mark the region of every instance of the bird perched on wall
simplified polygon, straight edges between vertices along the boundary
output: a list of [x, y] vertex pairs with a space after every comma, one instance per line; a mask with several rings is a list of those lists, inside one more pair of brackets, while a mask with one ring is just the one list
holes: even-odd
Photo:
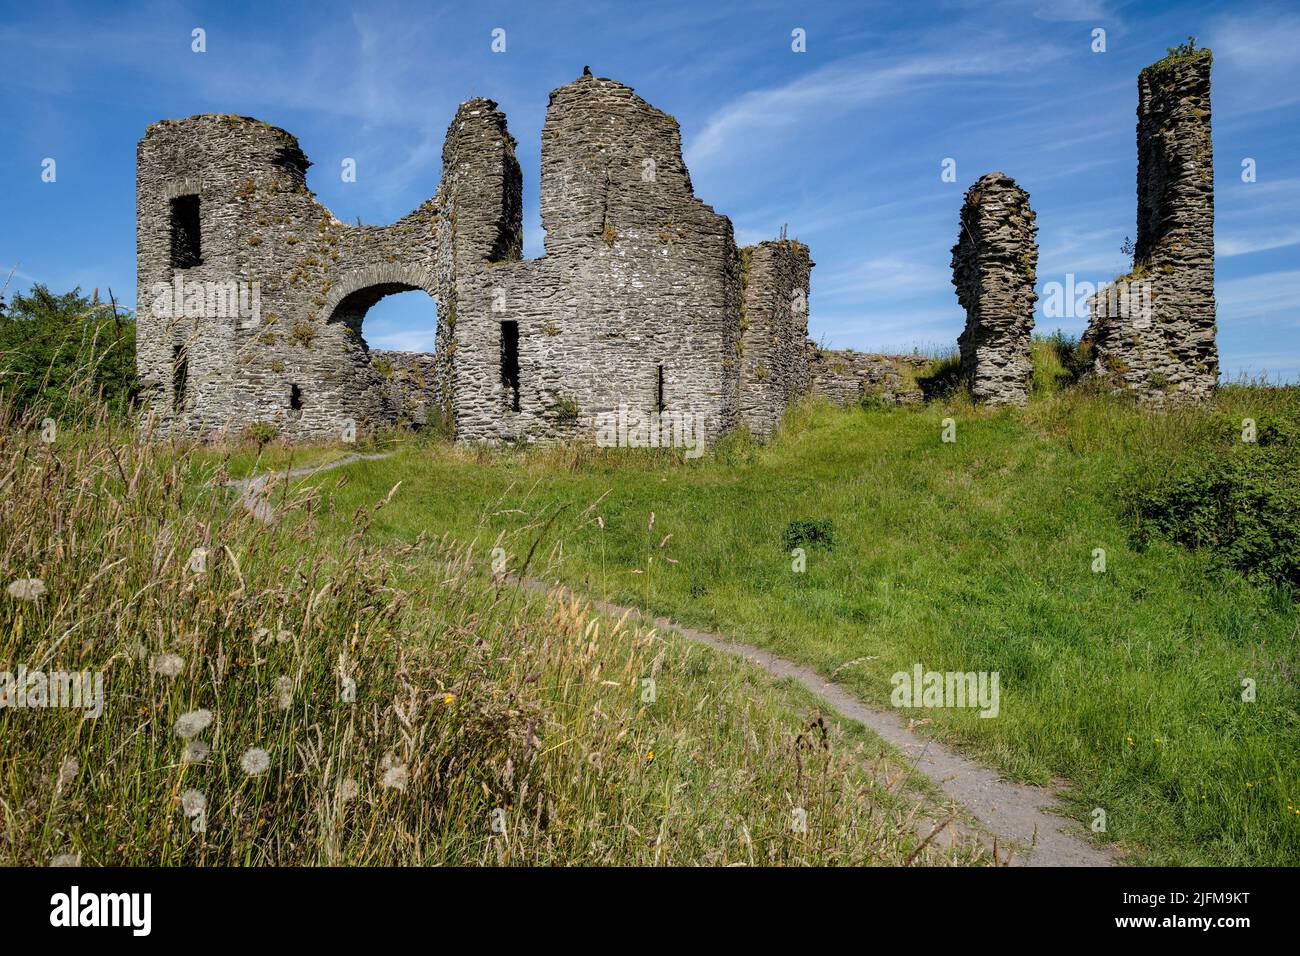
[[589, 66], [584, 65], [583, 70], [583, 76], [593, 76]]

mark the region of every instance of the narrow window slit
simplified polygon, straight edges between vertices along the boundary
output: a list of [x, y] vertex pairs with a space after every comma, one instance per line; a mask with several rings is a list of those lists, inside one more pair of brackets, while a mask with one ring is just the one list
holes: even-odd
[[664, 369], [663, 365], [657, 365], [657, 372], [656, 397], [656, 410], [661, 413], [665, 411], [666, 405], [665, 401], [664, 378]]
[[173, 345], [173, 412], [179, 412], [185, 408], [188, 372], [188, 359], [186, 347], [180, 345]]
[[514, 321], [501, 321], [501, 384], [506, 391], [510, 409], [520, 411], [520, 369], [518, 347], [519, 336], [518, 323]]
[[183, 269], [201, 265], [200, 198], [196, 193], [174, 197], [170, 200], [171, 240], [171, 264], [173, 268]]

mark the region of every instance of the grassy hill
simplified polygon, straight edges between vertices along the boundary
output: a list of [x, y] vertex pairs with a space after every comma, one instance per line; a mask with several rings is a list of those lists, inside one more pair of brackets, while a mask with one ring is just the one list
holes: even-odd
[[[376, 533], [372, 519], [409, 506], [388, 488], [359, 507], [307, 487], [277, 498], [274, 518], [263, 523], [223, 486], [224, 468], [186, 446], [142, 443], [99, 413], [63, 425], [49, 444], [40, 438], [42, 415], [0, 404], [0, 654], [5, 670], [0, 723], [0, 864], [32, 865], [74, 861], [87, 865], [497, 864], [991, 864], [991, 854], [954, 826], [933, 842], [925, 837], [952, 812], [864, 730], [821, 720], [810, 694], [681, 638], [598, 617], [584, 605], [496, 586], [471, 552], [444, 540]], [[103, 706], [51, 707], [44, 678], [59, 673], [100, 675]], [[12, 683], [21, 667], [44, 676], [18, 696]]]
[[[930, 671], [999, 671], [1002, 697], [999, 717], [981, 720], [972, 710], [918, 709], [920, 726], [1020, 780], [1068, 782], [1072, 810], [1084, 824], [1106, 810], [1105, 841], [1116, 841], [1142, 863], [1295, 864], [1300, 860], [1300, 616], [1285, 583], [1297, 512], [1295, 450], [1287, 436], [1300, 417], [1298, 390], [1229, 387], [1207, 408], [1152, 413], [1091, 391], [1043, 389], [1027, 410], [990, 412], [955, 401], [911, 409], [838, 410], [810, 403], [793, 413], [781, 435], [766, 448], [733, 437], [704, 459], [688, 462], [673, 453], [564, 448], [489, 451], [407, 440], [387, 442], [394, 455], [287, 484], [316, 488], [322, 502], [318, 534], [343, 541], [351, 533], [355, 512], [399, 487], [372, 520], [369, 535], [391, 549], [443, 534], [469, 548], [485, 573], [498, 546], [511, 572], [542, 573], [588, 593], [644, 607], [766, 647], [832, 675], [868, 700], [888, 706], [891, 674], [919, 663]], [[788, 546], [811, 531], [825, 540], [805, 542], [806, 570], [796, 571]], [[1256, 421], [1262, 439], [1242, 442], [1242, 419]], [[944, 418], [956, 421], [956, 442], [941, 442]], [[241, 452], [231, 466], [250, 468], [250, 453]], [[1207, 466], [1237, 469], [1226, 478]]]

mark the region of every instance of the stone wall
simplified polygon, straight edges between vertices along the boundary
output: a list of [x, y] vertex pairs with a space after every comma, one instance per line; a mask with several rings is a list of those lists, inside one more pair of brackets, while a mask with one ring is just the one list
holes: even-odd
[[1116, 288], [1092, 299], [1092, 319], [1083, 340], [1093, 351], [1096, 372], [1114, 377], [1147, 404], [1161, 405], [1167, 401], [1202, 400], [1212, 393], [1218, 378], [1214, 284], [1214, 209], [1210, 95], [1212, 55], [1208, 49], [1175, 53], [1141, 71], [1138, 81], [1138, 120], [1137, 229], [1132, 272], [1116, 280]]
[[[770, 378], [741, 377], [741, 263], [730, 221], [696, 198], [682, 155], [677, 121], [611, 80], [586, 75], [552, 93], [542, 137], [541, 201], [546, 253], [522, 262], [522, 177], [504, 116], [489, 99], [462, 104], [444, 140], [442, 179], [432, 199], [390, 226], [346, 226], [318, 203], [305, 184], [308, 160], [291, 134], [244, 116], [205, 115], [151, 125], [138, 149], [139, 370], [145, 387], [147, 416], [160, 431], [201, 437], [266, 421], [288, 439], [329, 438], [404, 421], [450, 421], [462, 441], [533, 441], [594, 437], [601, 414], [629, 410], [691, 416], [712, 440], [749, 414], [774, 422], [807, 377], [802, 348], [806, 332], [808, 249], [795, 243], [760, 245], [751, 305], [753, 356], [765, 355]], [[408, 289], [423, 289], [436, 301], [435, 351], [426, 357], [371, 354], [360, 332], [365, 314], [380, 298]], [[176, 316], [150, 307], [157, 288], [243, 282], [257, 288], [259, 309], [242, 316], [202, 307]]]
[[916, 374], [929, 365], [931, 360], [920, 356], [895, 356], [852, 351], [823, 349], [808, 341], [806, 348], [808, 358], [810, 389], [813, 394], [821, 395], [833, 404], [845, 407], [859, 404], [866, 394], [877, 395], [883, 402], [899, 405], [916, 404], [923, 400], [922, 392], [916, 383]]
[[808, 390], [808, 298], [811, 261], [807, 246], [792, 240], [771, 240], [741, 249], [742, 275], [741, 347], [739, 355], [741, 420], [759, 437], [768, 437], [776, 429], [787, 407]]
[[[625, 408], [641, 415], [657, 411], [700, 416], [711, 439], [733, 427], [737, 417], [740, 269], [730, 221], [696, 198], [681, 153], [680, 131], [675, 120], [612, 80], [585, 75], [552, 93], [542, 134], [541, 213], [545, 234], [544, 255], [534, 260], [507, 263], [459, 278], [457, 290], [455, 415], [458, 436], [466, 440], [532, 441], [593, 435], [599, 415]], [[518, 377], [512, 381], [503, 371], [503, 343], [517, 334]]]
[[952, 251], [953, 285], [968, 319], [958, 341], [961, 358], [961, 373], [975, 401], [992, 405], [1026, 404], [1032, 375], [1030, 354], [1034, 312], [1037, 252], [1035, 215], [1030, 206], [1028, 194], [1004, 173], [996, 172], [983, 175], [966, 193], [958, 241]]
[[444, 409], [444, 366], [438, 354], [387, 350], [371, 350], [371, 365], [385, 385], [388, 400], [393, 411], [396, 423], [415, 427], [436, 426]]
[[[393, 423], [397, 414], [385, 383], [373, 368], [361, 331], [362, 317], [379, 298], [399, 290], [422, 289], [435, 299], [439, 340], [444, 342], [454, 309], [452, 294], [456, 269], [518, 251], [518, 198], [499, 186], [517, 166], [503, 117], [489, 100], [474, 100], [462, 106], [448, 134], [449, 172], [436, 196], [391, 226], [348, 226], [332, 216], [305, 186], [307, 159], [290, 133], [246, 117], [209, 114], [152, 124], [139, 144], [137, 157], [138, 367], [144, 392], [145, 413], [162, 432], [196, 436], [243, 429], [256, 422], [274, 423], [287, 438], [337, 438], [349, 424], [363, 429]], [[190, 231], [177, 215], [177, 200], [197, 211], [197, 255], [177, 258], [177, 235]], [[230, 310], [202, 290], [227, 287], [245, 290], [246, 310]]]

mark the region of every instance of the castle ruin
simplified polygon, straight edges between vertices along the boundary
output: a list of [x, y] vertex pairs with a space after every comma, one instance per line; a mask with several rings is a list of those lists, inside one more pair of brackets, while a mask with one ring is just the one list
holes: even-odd
[[968, 189], [960, 216], [960, 235], [952, 251], [953, 282], [960, 303], [968, 317], [959, 341], [961, 373], [975, 401], [995, 405], [1025, 405], [1033, 372], [1030, 357], [1038, 250], [1035, 236], [1037, 229], [1027, 193], [1002, 172], [986, 174]]
[[1214, 207], [1210, 96], [1211, 52], [1207, 49], [1172, 50], [1168, 57], [1142, 70], [1138, 78], [1137, 137], [1137, 229], [1132, 271], [1091, 299], [1092, 319], [1082, 341], [1092, 352], [1095, 371], [1115, 378], [1147, 404], [1206, 399], [1214, 390], [1218, 377], [1214, 283]]
[[[808, 342], [809, 247], [783, 237], [739, 249], [729, 220], [695, 197], [676, 121], [613, 80], [586, 75], [552, 92], [541, 135], [541, 196], [544, 254], [522, 259], [522, 175], [505, 117], [490, 99], [462, 103], [445, 136], [442, 177], [432, 197], [391, 226], [347, 226], [318, 202], [305, 183], [309, 161], [292, 134], [247, 117], [208, 114], [151, 124], [137, 151], [138, 363], [146, 420], [159, 433], [201, 438], [266, 424], [287, 440], [334, 439], [402, 423], [440, 427], [462, 441], [533, 442], [600, 437], [603, 422], [693, 421], [705, 442], [741, 425], [760, 437], [772, 435], [789, 404], [811, 391], [839, 404], [921, 402], [924, 358], [824, 350]], [[1183, 50], [1141, 71], [1138, 113], [1138, 230], [1132, 274], [1116, 282], [1152, 290], [1143, 309], [1124, 296], [1097, 296], [1084, 342], [1099, 373], [1116, 376], [1146, 402], [1207, 397], [1218, 380], [1213, 282], [1213, 195], [1208, 50]], [[1028, 398], [1037, 255], [1035, 215], [1024, 190], [1002, 173], [989, 173], [968, 189], [952, 256], [953, 282], [968, 321], [959, 340], [962, 374], [977, 402], [1020, 405]], [[421, 289], [433, 299], [434, 352], [372, 351], [361, 334], [365, 314], [383, 296]]]
[[[392, 226], [346, 226], [315, 199], [304, 180], [309, 161], [292, 134], [244, 116], [204, 115], [152, 124], [138, 147], [137, 192], [139, 311], [138, 363], [148, 414], [159, 431], [199, 438], [264, 422], [290, 440], [337, 438], [348, 430], [441, 419], [464, 441], [540, 441], [591, 435], [602, 415], [691, 417], [701, 423], [708, 441], [741, 423], [769, 435], [790, 401], [807, 390], [808, 249], [787, 239], [738, 250], [730, 221], [696, 198], [682, 155], [678, 123], [615, 81], [586, 75], [552, 92], [542, 133], [541, 207], [545, 254], [522, 260], [522, 177], [505, 117], [491, 100], [475, 99], [460, 106], [445, 138], [442, 179], [433, 197]], [[421, 288], [436, 302], [435, 351], [430, 354], [371, 351], [360, 332], [366, 311], [387, 294]], [[256, 309], [215, 309], [212, 292], [245, 305], [256, 282]]]

